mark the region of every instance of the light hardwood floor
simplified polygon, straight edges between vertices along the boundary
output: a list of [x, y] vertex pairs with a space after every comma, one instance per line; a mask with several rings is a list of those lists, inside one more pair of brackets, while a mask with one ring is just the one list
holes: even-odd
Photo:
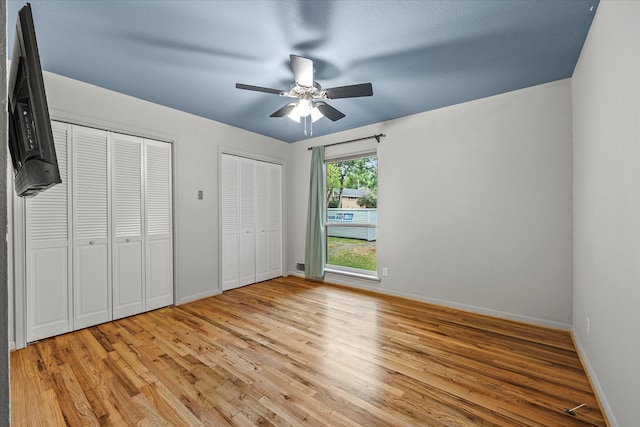
[[[147, 425], [198, 426], [252, 425], [411, 426], [602, 426], [606, 423], [568, 332], [531, 326], [412, 301], [289, 277], [256, 284], [180, 306], [165, 308], [37, 342], [11, 354], [12, 421], [14, 426]], [[585, 402], [590, 408], [569, 416], [562, 411]]]

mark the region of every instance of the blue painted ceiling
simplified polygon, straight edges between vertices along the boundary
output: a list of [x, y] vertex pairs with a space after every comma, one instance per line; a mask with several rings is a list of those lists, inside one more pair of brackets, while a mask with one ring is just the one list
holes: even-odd
[[[286, 118], [272, 118], [268, 116], [291, 100], [276, 95], [235, 89], [235, 82], [287, 90], [293, 78], [288, 55], [295, 54], [314, 59], [316, 80], [324, 88], [372, 82], [374, 95], [370, 97], [332, 100], [327, 102], [347, 115], [336, 123], [324, 118], [313, 124], [313, 137], [328, 134], [561, 79], [571, 77], [596, 10], [599, 0], [470, 0], [410, 1], [392, 0], [312, 1], [292, 0], [274, 1], [106, 0], [31, 0], [42, 66], [44, 70], [292, 143], [306, 138], [301, 125]], [[7, 51], [11, 57], [17, 12], [26, 1], [7, 0]]]

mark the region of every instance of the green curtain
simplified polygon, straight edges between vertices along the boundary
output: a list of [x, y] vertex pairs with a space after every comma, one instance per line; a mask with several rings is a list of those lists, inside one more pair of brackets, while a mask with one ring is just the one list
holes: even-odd
[[312, 148], [309, 202], [305, 251], [305, 275], [310, 278], [317, 279], [323, 279], [326, 256], [326, 243], [324, 217], [325, 216], [324, 199], [324, 146]]

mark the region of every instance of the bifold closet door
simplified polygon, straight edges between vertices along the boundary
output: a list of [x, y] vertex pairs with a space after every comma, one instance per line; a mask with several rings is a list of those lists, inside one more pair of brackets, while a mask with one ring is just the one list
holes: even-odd
[[25, 201], [25, 226], [26, 340], [30, 342], [146, 311], [173, 304], [172, 173], [172, 145], [167, 143], [54, 121], [52, 126], [62, 183]]
[[281, 185], [282, 165], [254, 160], [226, 154], [221, 154], [221, 195], [220, 200], [222, 217], [221, 238], [222, 289], [226, 290], [280, 276], [282, 275], [282, 205]]
[[152, 140], [144, 139], [145, 153], [145, 191], [146, 255], [146, 290], [145, 294], [146, 310], [151, 310], [173, 304], [173, 258], [172, 235], [172, 187], [171, 144]]
[[222, 290], [228, 290], [256, 282], [256, 272], [255, 257], [256, 249], [255, 216], [255, 162], [249, 159], [223, 154], [221, 158], [221, 183], [222, 231]]
[[222, 285], [224, 291], [256, 282], [256, 245], [255, 212], [255, 161], [249, 159], [223, 154], [222, 159], [221, 194], [222, 216]]
[[112, 241], [113, 247], [113, 318], [116, 319], [143, 312], [145, 308], [144, 294], [145, 272], [144, 264], [143, 217], [142, 154], [143, 146], [141, 138], [113, 133], [111, 139], [112, 161], [112, 213], [113, 235]]
[[73, 271], [74, 329], [79, 329], [112, 320], [111, 299], [111, 268], [109, 210], [109, 167], [108, 132], [74, 125], [72, 132], [73, 162], [73, 209], [74, 263]]
[[282, 224], [281, 205], [282, 201], [281, 194], [281, 166], [276, 164], [257, 161], [255, 167], [256, 180], [255, 207], [256, 239], [256, 282], [263, 281], [282, 275]]
[[29, 342], [72, 331], [70, 282], [71, 260], [70, 215], [68, 215], [70, 190], [68, 169], [70, 125], [54, 122], [52, 127], [59, 169], [62, 182], [32, 198], [26, 200], [26, 237], [25, 235], [26, 275], [27, 325], [26, 340]]
[[255, 199], [256, 249], [256, 282], [262, 281], [281, 276], [282, 272], [282, 224], [281, 205], [282, 201], [281, 194], [281, 165], [257, 161], [255, 165], [256, 185]]

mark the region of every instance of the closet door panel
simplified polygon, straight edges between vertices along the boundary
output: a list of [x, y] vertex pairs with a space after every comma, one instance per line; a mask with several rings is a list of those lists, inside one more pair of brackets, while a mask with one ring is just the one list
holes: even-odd
[[269, 269], [268, 278], [273, 278], [282, 276], [282, 230], [269, 231], [269, 247], [268, 251], [269, 255]]
[[173, 304], [173, 264], [172, 231], [172, 189], [171, 166], [171, 144], [144, 139], [146, 167], [145, 180], [145, 205], [146, 243], [146, 288], [145, 295], [146, 309], [149, 310]]
[[26, 256], [26, 277], [27, 325], [26, 340], [30, 342], [72, 330], [71, 289], [71, 281], [69, 275], [71, 264], [70, 216], [68, 212], [70, 202], [69, 165], [70, 125], [52, 121], [52, 128], [60, 175], [62, 182], [35, 197], [25, 200], [26, 228], [25, 244]]
[[109, 196], [108, 173], [108, 133], [104, 131], [76, 126], [73, 128], [74, 166], [74, 228], [76, 243], [85, 244], [92, 240], [96, 243], [106, 243], [109, 236], [109, 213], [108, 206]]
[[243, 286], [248, 284], [255, 283], [255, 234], [252, 233], [239, 234], [239, 286]]
[[109, 211], [109, 167], [108, 132], [74, 125], [72, 135], [74, 159], [73, 164], [73, 191], [74, 273], [74, 329], [82, 328], [112, 320], [111, 299], [111, 271]]
[[239, 182], [240, 186], [239, 213], [240, 222], [239, 239], [239, 286], [255, 283], [255, 207], [254, 203], [255, 191], [255, 162], [252, 160], [240, 158], [240, 173]]
[[71, 331], [71, 323], [69, 305], [68, 278], [68, 249], [64, 247], [54, 247], [48, 248], [32, 249], [29, 264], [28, 274], [31, 282], [28, 292], [28, 325], [27, 342], [30, 342]]
[[255, 163], [255, 231], [256, 235], [255, 240], [255, 266], [256, 282], [267, 280], [269, 277], [269, 214], [268, 208], [269, 202], [269, 164], [257, 161]]
[[224, 154], [221, 157], [221, 167], [220, 180], [221, 184], [220, 195], [221, 216], [222, 216], [221, 228], [222, 242], [221, 246], [222, 268], [221, 281], [222, 279], [222, 289], [227, 290], [235, 288], [239, 286], [239, 247], [238, 243], [239, 229], [239, 203], [238, 199], [239, 183], [239, 162], [237, 157]]
[[222, 289], [227, 290], [235, 288], [239, 286], [239, 256], [238, 235], [236, 234], [222, 235], [222, 245], [223, 249], [222, 256], [222, 265], [223, 269], [222, 274]]
[[147, 244], [149, 259], [150, 261], [147, 272], [149, 282], [146, 309], [151, 310], [173, 304], [173, 273], [172, 264], [173, 262], [171, 241], [167, 239], [152, 239]]
[[167, 143], [150, 140], [145, 140], [146, 152], [146, 216], [147, 234], [151, 236], [167, 238], [171, 238], [172, 226], [171, 152], [171, 145]]
[[255, 240], [255, 251], [256, 255], [255, 272], [255, 283], [269, 279], [269, 232], [265, 230], [265, 231], [256, 233]]
[[145, 311], [143, 295], [144, 289], [143, 247], [142, 240], [139, 239], [134, 241], [114, 242], [113, 267], [113, 281], [114, 285], [113, 300], [113, 319], [116, 319], [140, 313]]
[[268, 253], [269, 267], [268, 278], [273, 278], [282, 276], [282, 165], [268, 164], [268, 172], [268, 217], [269, 245]]
[[112, 212], [113, 234], [113, 318], [115, 319], [139, 313], [145, 311], [144, 290], [145, 275], [144, 260], [143, 230], [142, 219], [143, 214], [142, 159], [142, 139], [126, 135], [112, 134], [112, 199], [113, 207]]
[[108, 246], [100, 243], [99, 245], [80, 245], [76, 246], [75, 269], [75, 279], [79, 285], [74, 290], [74, 297], [76, 313], [76, 319], [74, 329], [84, 328], [111, 320], [111, 311], [109, 305], [109, 286], [108, 279], [109, 275], [108, 252]]

